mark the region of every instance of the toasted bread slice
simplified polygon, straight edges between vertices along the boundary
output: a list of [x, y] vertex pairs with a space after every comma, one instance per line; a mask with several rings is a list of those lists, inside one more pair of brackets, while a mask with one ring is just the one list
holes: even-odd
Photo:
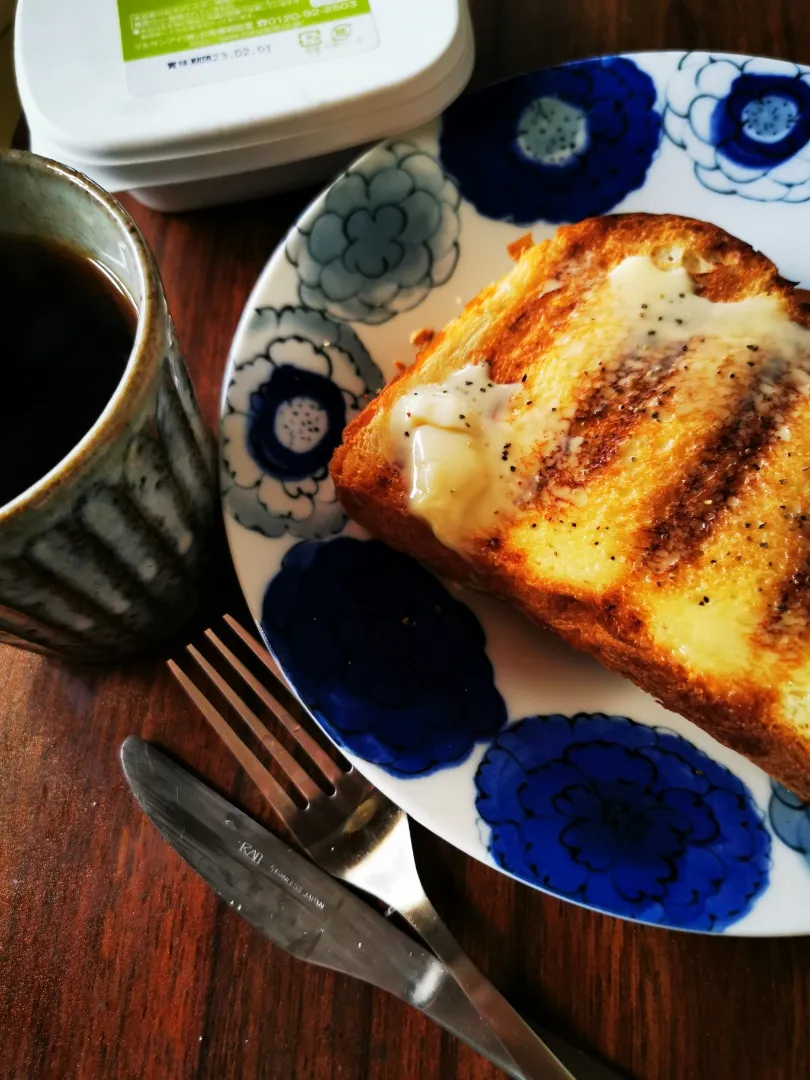
[[561, 228], [553, 239], [522, 251], [512, 272], [476, 297], [348, 427], [331, 465], [338, 496], [350, 516], [389, 544], [431, 565], [437, 572], [500, 596], [752, 760], [803, 798], [810, 797], [810, 294], [794, 289], [765, 257], [711, 224], [667, 215], [633, 214], [600, 218]]

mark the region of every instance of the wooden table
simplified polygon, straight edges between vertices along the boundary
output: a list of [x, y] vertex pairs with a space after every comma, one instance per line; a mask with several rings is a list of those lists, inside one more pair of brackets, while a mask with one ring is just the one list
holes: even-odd
[[[0, 666], [0, 1076], [6, 1080], [338, 1080], [491, 1080], [498, 1072], [404, 1005], [358, 983], [305, 966], [272, 947], [217, 899], [162, 841], [137, 809], [123, 781], [116, 757], [120, 741], [133, 732], [166, 745], [256, 814], [260, 808], [254, 793], [156, 660], [88, 673], [69, 670], [42, 658], [2, 648]], [[420, 830], [416, 839], [429, 890], [466, 949], [518, 1005], [642, 1080], [800, 1080], [810, 1076], [810, 939], [761, 941], [676, 934], [601, 917], [538, 894], [471, 860]], [[719, 48], [810, 61], [810, 19], [800, 0], [473, 0], [478, 46], [477, 81], [589, 54], [658, 48]], [[206, 415], [213, 423], [223, 365], [239, 313], [263, 264], [311, 192], [177, 217], [164, 217], [127, 203], [158, 256], [171, 306]]]

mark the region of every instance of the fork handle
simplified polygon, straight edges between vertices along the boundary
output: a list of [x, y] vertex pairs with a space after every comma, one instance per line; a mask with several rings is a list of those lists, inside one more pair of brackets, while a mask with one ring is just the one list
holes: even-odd
[[462, 949], [428, 899], [426, 895], [406, 911], [400, 907], [399, 911], [443, 963], [485, 1022], [489, 1025], [508, 1055], [514, 1062], [524, 1080], [576, 1080], [573, 1076], [472, 961]]

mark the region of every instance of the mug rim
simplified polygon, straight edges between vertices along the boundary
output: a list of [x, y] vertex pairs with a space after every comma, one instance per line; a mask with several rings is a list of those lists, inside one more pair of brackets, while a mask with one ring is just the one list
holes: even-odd
[[136, 305], [136, 329], [130, 353], [120, 379], [98, 418], [70, 450], [48, 472], [0, 507], [0, 526], [16, 518], [24, 511], [41, 505], [59, 488], [71, 481], [126, 429], [133, 411], [147, 387], [159, 352], [167, 315], [163, 301], [161, 282], [154, 258], [137, 226], [122, 205], [111, 195], [83, 174], [51, 159], [22, 150], [0, 151], [0, 168], [20, 167], [53, 177], [78, 189], [112, 220], [131, 246], [141, 285], [141, 303]]

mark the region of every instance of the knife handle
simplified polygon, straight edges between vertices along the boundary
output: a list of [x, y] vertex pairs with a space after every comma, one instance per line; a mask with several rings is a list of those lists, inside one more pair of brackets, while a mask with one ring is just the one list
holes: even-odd
[[[440, 1026], [497, 1066], [515, 1080], [528, 1080], [508, 1056], [488, 1025], [476, 1012], [467, 999], [448, 975], [443, 981], [440, 991], [432, 1001], [420, 1010]], [[577, 1080], [627, 1080], [626, 1076], [603, 1064], [566, 1040], [533, 1021], [528, 1021], [535, 1032]]]
[[398, 910], [414, 928], [445, 966], [485, 1022], [490, 1026], [493, 1036], [501, 1042], [508, 1060], [513, 1062], [512, 1074], [527, 1080], [578, 1080], [550, 1050], [464, 952], [422, 890], [422, 894], [414, 904], [398, 906]]

